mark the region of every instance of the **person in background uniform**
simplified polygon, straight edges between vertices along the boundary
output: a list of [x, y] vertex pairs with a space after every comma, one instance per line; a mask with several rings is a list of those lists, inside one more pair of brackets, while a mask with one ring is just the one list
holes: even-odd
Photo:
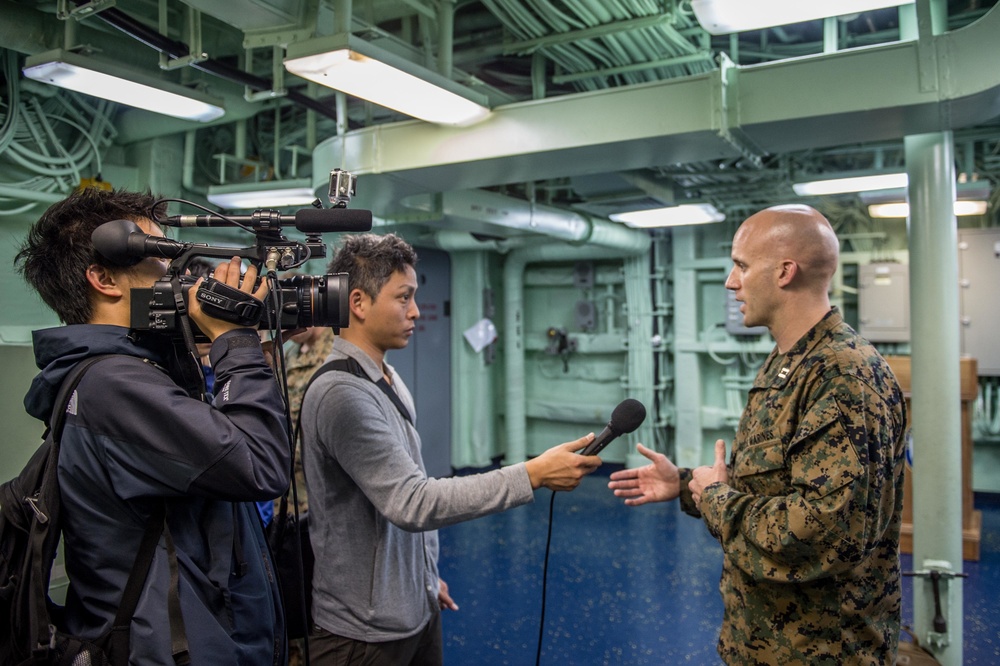
[[[168, 597], [177, 590], [191, 663], [218, 666], [284, 664], [286, 639], [281, 599], [260, 520], [252, 502], [280, 496], [289, 483], [290, 454], [282, 400], [273, 372], [264, 359], [257, 331], [208, 316], [190, 291], [189, 319], [211, 340], [211, 358], [218, 392], [212, 405], [192, 396], [179, 379], [195, 359], [176, 353], [171, 333], [130, 329], [131, 290], [151, 288], [168, 268], [164, 260], [147, 256], [125, 266], [103, 257], [93, 246], [91, 233], [106, 221], [133, 220], [147, 235], [163, 237], [162, 229], [148, 216], [164, 214], [164, 205], [148, 194], [84, 189], [49, 207], [29, 231], [15, 258], [15, 267], [66, 325], [33, 332], [33, 344], [39, 372], [25, 398], [26, 411], [39, 419], [48, 420], [61, 381], [77, 362], [95, 355], [114, 354], [92, 365], [79, 383], [65, 421], [58, 463], [64, 533], [65, 565], [70, 582], [66, 597], [65, 630], [87, 638], [97, 638], [110, 628], [148, 523], [165, 509], [165, 526], [130, 626], [129, 664], [174, 664]], [[266, 282], [254, 291], [257, 269], [251, 266], [242, 280], [238, 257], [215, 268], [215, 279], [262, 300], [267, 292]], [[171, 570], [168, 533], [176, 553], [176, 566]]]
[[906, 422], [904, 397], [887, 362], [832, 309], [827, 292], [839, 261], [839, 243], [829, 222], [810, 206], [771, 207], [748, 218], [738, 229], [732, 245], [733, 267], [724, 286], [735, 292], [746, 326], [767, 326], [777, 345], [757, 373], [726, 464], [724, 440], [716, 441], [714, 465], [679, 470], [669, 459], [640, 445], [637, 450], [653, 464], [613, 473], [608, 486], [630, 506], [680, 497], [682, 509], [703, 521], [722, 546], [724, 557], [720, 587], [725, 611], [717, 650], [727, 664], [892, 665], [900, 631], [900, 570], [898, 553], [902, 505], [904, 443]]
[[[310, 327], [290, 337], [291, 344], [285, 354], [286, 376], [290, 416], [293, 429], [297, 421], [305, 388], [315, 372], [325, 361], [332, 350], [334, 338], [333, 329], [328, 327]], [[298, 510], [300, 515], [308, 510], [308, 498], [302, 467], [300, 444], [298, 441], [295, 457], [295, 481], [297, 488]]]
[[330, 360], [353, 359], [359, 374], [335, 369], [317, 378], [304, 397], [302, 408], [303, 456], [310, 501], [310, 538], [317, 557], [313, 581], [313, 631], [310, 637], [311, 662], [319, 666], [361, 664], [373, 666], [441, 665], [443, 658], [441, 609], [459, 609], [438, 572], [438, 528], [530, 503], [535, 489], [570, 490], [600, 465], [600, 457], [575, 454], [593, 440], [593, 434], [553, 447], [533, 459], [477, 475], [438, 479], [426, 477], [412, 394], [385, 359], [386, 351], [406, 347], [419, 317], [415, 251], [395, 234], [346, 236], [327, 272], [349, 274], [350, 326], [342, 329], [334, 341]]

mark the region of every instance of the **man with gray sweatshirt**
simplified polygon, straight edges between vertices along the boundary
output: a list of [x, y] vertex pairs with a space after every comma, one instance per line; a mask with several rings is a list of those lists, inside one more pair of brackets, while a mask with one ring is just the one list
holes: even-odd
[[534, 489], [570, 490], [602, 463], [598, 457], [575, 454], [593, 440], [593, 434], [554, 447], [528, 461], [478, 475], [438, 479], [426, 477], [413, 400], [405, 384], [384, 359], [386, 351], [407, 346], [420, 313], [416, 303], [416, 252], [395, 234], [348, 236], [330, 264], [329, 272], [349, 274], [350, 327], [341, 329], [328, 360], [337, 369], [318, 376], [305, 395], [302, 408], [303, 462], [310, 501], [310, 537], [316, 560], [313, 582], [313, 626], [310, 638], [311, 661], [320, 666], [367, 664], [378, 666], [440, 665], [444, 657], [440, 610], [458, 608], [438, 574], [438, 528], [531, 503]]

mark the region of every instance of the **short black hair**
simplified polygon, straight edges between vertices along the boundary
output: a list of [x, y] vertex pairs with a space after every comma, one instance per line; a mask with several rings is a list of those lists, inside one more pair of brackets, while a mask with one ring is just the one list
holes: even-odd
[[117, 266], [99, 254], [92, 244], [91, 235], [96, 228], [106, 222], [121, 219], [137, 222], [161, 218], [166, 204], [157, 204], [158, 199], [149, 192], [142, 193], [123, 190], [103, 190], [85, 187], [49, 207], [31, 227], [14, 260], [15, 267], [30, 286], [35, 289], [46, 304], [67, 324], [87, 323], [93, 316], [92, 292], [85, 276], [88, 268], [95, 264], [116, 273], [126, 273], [133, 269]]
[[394, 234], [379, 235], [368, 233], [346, 236], [328, 267], [328, 273], [347, 273], [349, 277], [348, 290], [360, 289], [374, 301], [381, 290], [395, 272], [403, 270], [406, 266], [415, 267], [417, 262], [417, 253], [405, 240]]

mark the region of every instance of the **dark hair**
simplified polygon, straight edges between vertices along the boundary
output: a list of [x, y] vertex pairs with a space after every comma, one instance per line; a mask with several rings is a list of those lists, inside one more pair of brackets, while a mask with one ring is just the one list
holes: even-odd
[[369, 233], [346, 236], [328, 268], [328, 273], [347, 273], [349, 277], [348, 290], [360, 289], [373, 300], [395, 272], [402, 270], [407, 266], [416, 267], [417, 255], [413, 248], [404, 240], [392, 233], [381, 236]]
[[93, 188], [85, 188], [50, 206], [32, 226], [14, 259], [14, 265], [28, 284], [36, 290], [46, 304], [56, 312], [62, 322], [69, 324], [87, 323], [93, 316], [92, 292], [85, 276], [89, 266], [96, 264], [118, 274], [127, 273], [133, 269], [116, 266], [103, 257], [94, 249], [91, 239], [92, 232], [103, 223], [119, 219], [126, 219], [137, 223], [163, 213], [163, 203], [154, 214], [153, 207], [157, 200], [150, 192], [140, 193], [121, 190], [100, 190]]

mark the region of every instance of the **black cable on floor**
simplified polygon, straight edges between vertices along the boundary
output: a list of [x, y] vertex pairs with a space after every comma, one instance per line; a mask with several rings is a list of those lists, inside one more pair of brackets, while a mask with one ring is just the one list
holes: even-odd
[[549, 554], [551, 542], [554, 503], [556, 492], [551, 490], [548, 523], [547, 537], [543, 565], [542, 592], [541, 614], [540, 621], [538, 644], [535, 665], [539, 666], [541, 654], [544, 631], [544, 627], [546, 600], [547, 574]]

